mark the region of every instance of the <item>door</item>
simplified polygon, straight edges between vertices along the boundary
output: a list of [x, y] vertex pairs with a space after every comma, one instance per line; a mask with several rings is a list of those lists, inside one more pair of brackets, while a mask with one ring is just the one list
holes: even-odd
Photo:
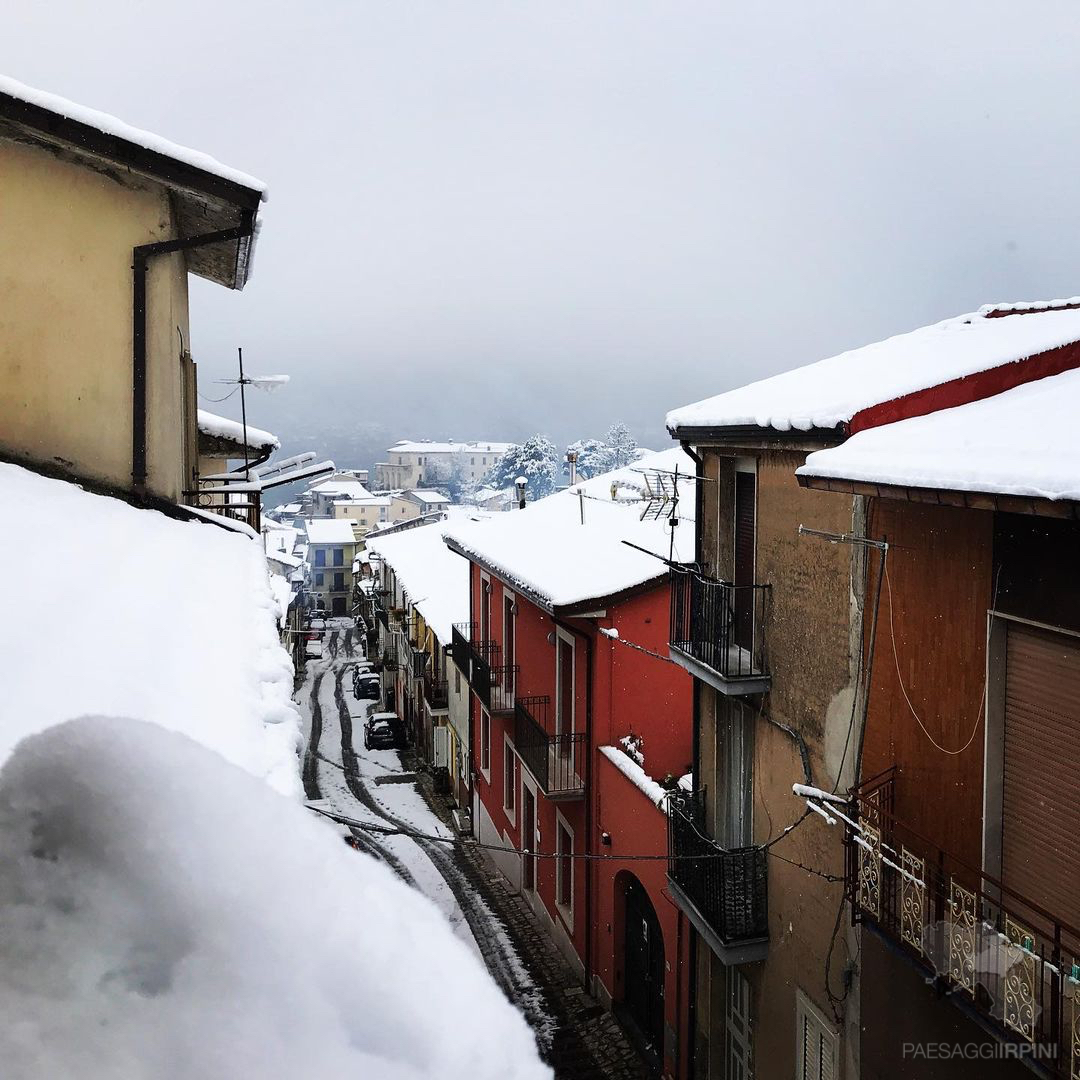
[[434, 750], [433, 759], [435, 768], [444, 767], [449, 769], [451, 760], [450, 745], [450, 733], [449, 728], [443, 725], [434, 726], [433, 736], [434, 740]]
[[[535, 839], [535, 798], [533, 793], [527, 785], [522, 784], [522, 849], [527, 852], [534, 851]], [[523, 858], [523, 888], [530, 891], [534, 891], [536, 887], [535, 858], [527, 853]]]
[[644, 888], [635, 878], [628, 887], [626, 894], [624, 954], [624, 1005], [627, 1015], [641, 1036], [647, 1050], [660, 1061], [663, 1057], [664, 1035], [664, 945], [660, 926], [652, 904]]
[[727, 967], [726, 972], [725, 1047], [727, 1063], [726, 1076], [729, 1080], [752, 1080], [752, 1063], [751, 1006], [750, 987], [747, 979], [737, 967]]
[[736, 587], [734, 601], [734, 638], [735, 644], [751, 653], [753, 645], [754, 595], [755, 565], [756, 474], [738, 471], [735, 475], [734, 552], [733, 582]]
[[717, 777], [719, 782], [716, 797], [717, 822], [714, 835], [722, 846], [729, 848], [741, 848], [752, 844], [753, 760], [754, 712], [740, 700], [714, 692], [717, 723]]
[[1002, 878], [1004, 883], [1070, 925], [1080, 925], [1080, 852], [1075, 837], [1076, 808], [1080, 805], [1080, 638], [1010, 622], [1007, 632], [1004, 715], [1004, 752], [1002, 790]]
[[336, 596], [332, 598], [332, 615], [346, 615], [346, 598], [341, 596]]

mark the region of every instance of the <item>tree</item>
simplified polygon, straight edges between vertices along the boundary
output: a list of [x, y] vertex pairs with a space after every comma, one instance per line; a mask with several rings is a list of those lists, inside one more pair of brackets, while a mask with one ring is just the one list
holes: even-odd
[[610, 469], [623, 468], [636, 460], [637, 444], [625, 423], [617, 422], [610, 427], [606, 437], [606, 442], [610, 451]]
[[518, 477], [525, 477], [527, 484], [527, 495], [534, 500], [550, 494], [556, 489], [559, 472], [558, 456], [554, 444], [543, 435], [537, 434], [528, 439], [524, 444], [512, 446], [496, 463], [484, 479], [484, 484], [500, 490], [513, 487]]
[[455, 454], [446, 459], [438, 458], [425, 467], [421, 481], [427, 486], [439, 490], [455, 503], [460, 503], [466, 491], [467, 479], [460, 455]]
[[[610, 427], [604, 439], [582, 439], [570, 444], [566, 451], [576, 451], [578, 456], [576, 470], [579, 478], [584, 479], [603, 474], [626, 466], [638, 459], [636, 443], [627, 426], [619, 421]], [[569, 476], [569, 464], [564, 462], [564, 472]]]

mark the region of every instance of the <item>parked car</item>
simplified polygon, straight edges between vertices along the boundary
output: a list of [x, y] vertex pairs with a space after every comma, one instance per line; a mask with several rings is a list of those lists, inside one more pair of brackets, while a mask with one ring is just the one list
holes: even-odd
[[318, 659], [323, 657], [323, 643], [321, 637], [316, 637], [306, 641], [305, 646], [305, 654], [308, 659]]
[[374, 675], [362, 675], [354, 684], [354, 696], [358, 699], [380, 700], [381, 696], [381, 683], [379, 677]]
[[405, 745], [405, 727], [403, 722], [395, 712], [381, 712], [371, 714], [364, 727], [364, 749], [402, 749]]

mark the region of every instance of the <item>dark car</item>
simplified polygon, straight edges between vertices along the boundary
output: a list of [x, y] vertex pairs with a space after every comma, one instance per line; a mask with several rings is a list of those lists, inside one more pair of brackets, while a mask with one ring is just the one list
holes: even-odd
[[366, 749], [402, 749], [405, 745], [405, 730], [404, 723], [396, 713], [388, 712], [372, 713], [364, 727], [364, 745]]
[[381, 696], [381, 685], [379, 677], [374, 675], [363, 675], [358, 678], [354, 684], [354, 694], [357, 699], [366, 699], [378, 701]]

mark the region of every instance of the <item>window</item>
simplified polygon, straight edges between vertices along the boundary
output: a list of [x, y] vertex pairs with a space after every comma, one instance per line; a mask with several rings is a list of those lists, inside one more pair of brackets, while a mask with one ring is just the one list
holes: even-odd
[[481, 575], [481, 608], [480, 631], [480, 641], [491, 641], [491, 593], [492, 589], [490, 579], [485, 575]]
[[455, 684], [455, 694], [460, 695], [462, 691], [461, 682], [461, 673], [459, 668], [455, 664], [454, 668]]
[[315, 575], [315, 586], [322, 586], [324, 583], [324, 574], [317, 572]]
[[512, 696], [514, 692], [514, 677], [513, 666], [516, 662], [515, 653], [515, 639], [516, 635], [515, 614], [516, 607], [515, 598], [511, 593], [504, 591], [503, 602], [503, 651], [504, 673], [504, 688], [508, 695]]
[[512, 744], [507, 740], [504, 744], [503, 807], [509, 817], [513, 820], [516, 812], [516, 756]]
[[344, 566], [344, 553], [343, 548], [333, 548], [333, 566]]
[[326, 565], [326, 551], [322, 548], [317, 548], [315, 551], [315, 559], [314, 566], [322, 567]]
[[333, 591], [344, 591], [345, 587], [344, 574], [340, 572], [335, 572], [333, 576]]
[[725, 1052], [727, 1068], [725, 1075], [733, 1080], [752, 1080], [751, 996], [749, 982], [737, 967], [726, 967], [725, 1010]]
[[797, 1080], [834, 1080], [837, 1074], [839, 1051], [839, 1035], [829, 1025], [823, 1015], [800, 988], [797, 992], [796, 1013], [797, 1024], [796, 1039]]
[[573, 835], [561, 817], [557, 823], [556, 855], [556, 904], [562, 909], [568, 921], [572, 921], [573, 893]]
[[485, 712], [481, 711], [480, 728], [480, 769], [490, 782], [490, 716]]
[[556, 734], [566, 734], [574, 731], [574, 642], [559, 632], [556, 642], [557, 655], [556, 664]]

